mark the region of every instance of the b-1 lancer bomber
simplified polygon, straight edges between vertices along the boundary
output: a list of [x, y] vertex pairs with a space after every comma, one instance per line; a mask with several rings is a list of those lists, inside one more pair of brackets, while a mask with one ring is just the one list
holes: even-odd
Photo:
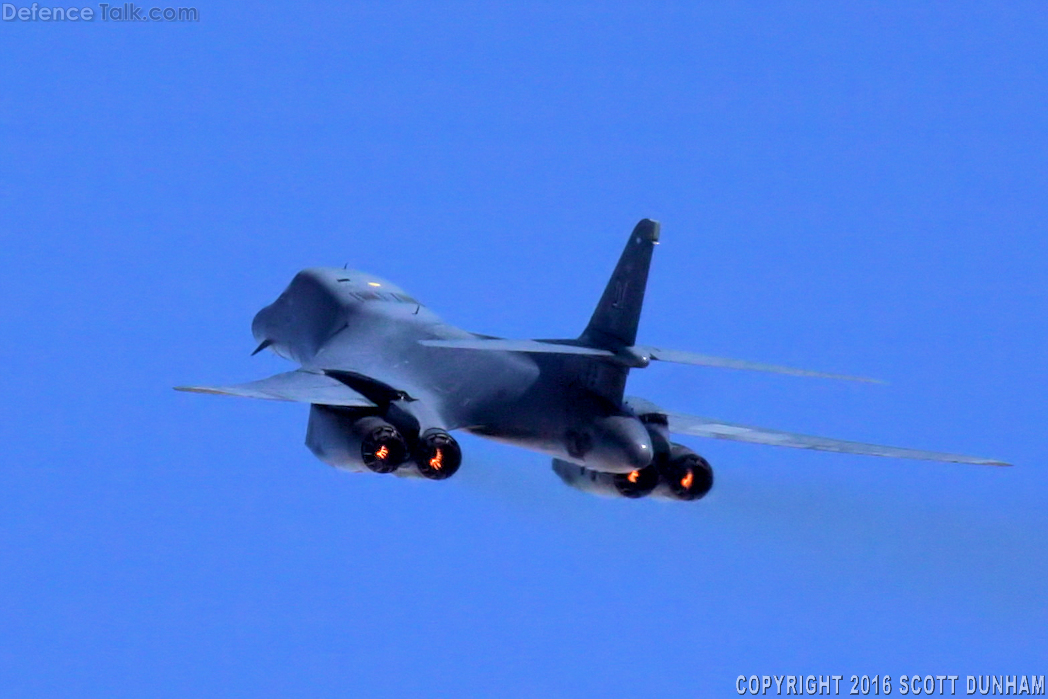
[[226, 386], [187, 386], [177, 390], [306, 403], [311, 404], [305, 444], [323, 462], [346, 470], [441, 480], [456, 474], [463, 454], [452, 432], [459, 430], [553, 456], [553, 471], [569, 486], [597, 494], [635, 498], [651, 496], [672, 500], [698, 500], [714, 485], [711, 464], [691, 449], [671, 440], [674, 434], [853, 454], [987, 465], [1007, 465], [989, 459], [836, 440], [736, 424], [669, 411], [646, 400], [624, 396], [628, 373], [657, 361], [839, 379], [864, 379], [715, 357], [636, 344], [636, 338], [652, 253], [659, 240], [660, 224], [645, 218], [636, 225], [588, 325], [576, 339], [514, 340], [471, 333], [448, 324], [398, 286], [368, 273], [338, 268], [313, 268], [299, 272], [280, 296], [256, 315], [252, 325], [258, 352], [267, 349], [301, 366], [295, 370], [250, 383]]

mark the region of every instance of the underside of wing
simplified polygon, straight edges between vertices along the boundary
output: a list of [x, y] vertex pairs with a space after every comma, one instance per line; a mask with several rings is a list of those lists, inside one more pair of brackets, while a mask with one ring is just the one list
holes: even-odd
[[630, 398], [627, 403], [639, 414], [659, 414], [667, 416], [669, 430], [673, 433], [751, 443], [843, 453], [956, 463], [999, 466], [1009, 466], [1006, 462], [983, 458], [946, 453], [885, 446], [820, 437], [724, 422], [712, 419], [666, 411], [644, 399]]
[[175, 390], [200, 393], [235, 396], [250, 398], [308, 403], [322, 405], [352, 407], [373, 407], [375, 404], [342, 382], [327, 375], [300, 370], [280, 374], [256, 381], [226, 386], [178, 386]]
[[666, 350], [654, 347], [639, 346], [634, 348], [637, 352], [648, 355], [651, 360], [693, 365], [775, 373], [795, 376], [847, 380], [872, 383], [884, 383], [875, 379], [809, 370], [783, 366], [759, 363], [735, 359], [716, 357], [678, 350]]

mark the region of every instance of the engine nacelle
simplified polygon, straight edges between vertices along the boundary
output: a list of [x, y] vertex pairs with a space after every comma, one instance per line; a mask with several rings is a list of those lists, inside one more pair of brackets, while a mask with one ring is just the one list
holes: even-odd
[[633, 499], [643, 497], [654, 491], [659, 484], [659, 472], [656, 466], [652, 465], [627, 473], [610, 473], [597, 471], [559, 459], [553, 459], [553, 470], [567, 485], [592, 494], [609, 497], [624, 497]]
[[370, 470], [379, 473], [391, 473], [407, 460], [411, 453], [407, 442], [402, 434], [392, 425], [382, 418], [374, 415], [362, 416], [329, 407], [312, 405], [306, 438], [306, 445], [319, 459], [331, 465], [353, 471]]
[[419, 472], [423, 477], [433, 480], [442, 480], [450, 477], [455, 474], [461, 465], [462, 457], [461, 450], [456, 440], [447, 432], [437, 427], [426, 431], [420, 436], [414, 454], [414, 462]]
[[685, 500], [697, 500], [705, 496], [713, 486], [713, 472], [708, 461], [685, 446], [671, 442], [667, 415], [659, 413], [647, 413], [638, 416], [649, 432], [655, 453], [655, 463], [659, 469], [660, 483], [653, 493], [654, 497], [662, 499]]
[[610, 473], [592, 470], [560, 459], [553, 459], [553, 469], [566, 484], [579, 490], [602, 496], [636, 498], [650, 495], [659, 499], [691, 501], [701, 499], [711, 490], [713, 483], [713, 472], [708, 462], [689, 448], [669, 441], [666, 417], [659, 415], [644, 415], [639, 417], [648, 430], [655, 455], [652, 465], [627, 473]]

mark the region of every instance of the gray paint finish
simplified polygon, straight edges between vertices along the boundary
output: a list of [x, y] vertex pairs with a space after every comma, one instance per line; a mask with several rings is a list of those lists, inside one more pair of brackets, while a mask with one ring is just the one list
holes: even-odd
[[278, 299], [257, 314], [251, 327], [260, 350], [265, 348], [299, 364], [301, 369], [243, 385], [178, 387], [190, 391], [303, 402], [345, 410], [399, 410], [418, 423], [418, 429], [462, 430], [529, 449], [602, 473], [626, 474], [651, 464], [655, 457], [651, 428], [640, 418], [659, 414], [675, 433], [772, 445], [892, 457], [996, 465], [1004, 462], [966, 456], [877, 446], [738, 425], [670, 412], [642, 399], [623, 400], [628, 371], [658, 360], [707, 366], [864, 381], [870, 380], [636, 345], [636, 335], [652, 253], [659, 240], [659, 224], [645, 218], [634, 229], [588, 326], [576, 340], [509, 340], [471, 333], [450, 325], [395, 284], [361, 271], [317, 267], [299, 272]]

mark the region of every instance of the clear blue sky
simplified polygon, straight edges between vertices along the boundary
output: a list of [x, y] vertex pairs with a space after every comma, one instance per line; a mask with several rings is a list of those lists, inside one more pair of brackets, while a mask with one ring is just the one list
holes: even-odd
[[[0, 23], [0, 360], [3, 394], [0, 428], [0, 681], [4, 697], [733, 696], [737, 674], [1043, 674], [1048, 672], [1048, 425], [1045, 420], [1048, 180], [1048, 19], [1042, 3], [847, 4], [572, 5], [202, 4], [195, 24]], [[882, 460], [689, 440], [717, 469], [716, 490], [699, 504], [603, 501], [564, 488], [544, 457], [464, 437], [465, 464], [455, 480], [431, 484], [343, 474], [318, 463], [304, 447], [305, 407], [174, 393], [173, 384], [248, 380], [287, 369], [275, 356], [251, 357], [250, 319], [304, 266], [347, 263], [397, 281], [456, 325], [513, 338], [575, 336], [584, 325], [632, 225], [643, 216], [663, 221], [640, 337], [649, 344], [884, 378], [882, 387], [661, 365], [633, 375], [629, 390], [679, 410], [817, 434], [1003, 458], [1018, 466], [999, 469]]]

